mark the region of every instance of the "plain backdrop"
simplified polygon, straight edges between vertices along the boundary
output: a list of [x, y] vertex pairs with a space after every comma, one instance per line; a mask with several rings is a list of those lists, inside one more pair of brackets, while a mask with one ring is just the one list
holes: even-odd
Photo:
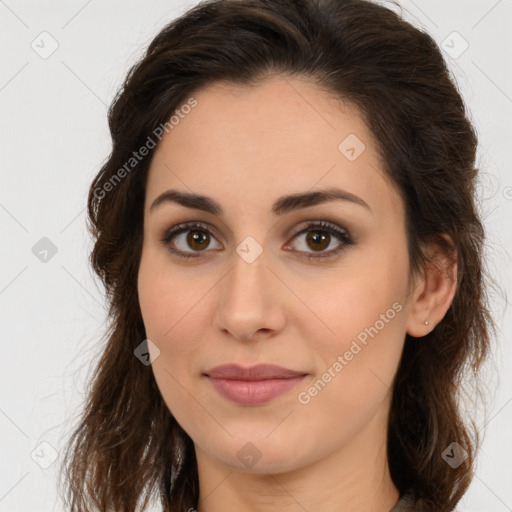
[[[150, 2], [122, 1], [38, 1], [0, 0], [0, 40], [2, 51], [0, 71], [0, 114], [1, 162], [0, 213], [1, 231], [0, 300], [2, 343], [0, 405], [1, 456], [0, 461], [0, 512], [63, 511], [56, 492], [56, 462], [72, 426], [72, 416], [78, 412], [84, 398], [86, 379], [101, 350], [99, 341], [106, 324], [103, 291], [86, 262], [92, 245], [86, 231], [85, 208], [88, 185], [111, 150], [107, 121], [107, 108], [130, 66], [135, 62], [163, 25], [197, 2], [154, 0]], [[512, 384], [511, 315], [505, 296], [512, 287], [511, 261], [512, 179], [511, 169], [512, 59], [512, 2], [508, 0], [402, 0], [405, 18], [429, 32], [442, 48], [466, 102], [479, 136], [478, 164], [481, 170], [479, 189], [481, 210], [488, 232], [488, 267], [504, 291], [492, 300], [499, 329], [493, 356], [495, 363], [487, 368], [491, 403], [487, 418], [480, 423], [485, 436], [474, 481], [460, 506], [460, 511], [503, 512], [512, 510]]]

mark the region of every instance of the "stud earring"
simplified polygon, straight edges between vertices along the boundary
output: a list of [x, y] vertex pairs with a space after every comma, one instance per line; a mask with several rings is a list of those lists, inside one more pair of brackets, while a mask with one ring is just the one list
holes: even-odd
[[423, 323], [428, 326], [429, 325], [429, 321], [427, 320]]

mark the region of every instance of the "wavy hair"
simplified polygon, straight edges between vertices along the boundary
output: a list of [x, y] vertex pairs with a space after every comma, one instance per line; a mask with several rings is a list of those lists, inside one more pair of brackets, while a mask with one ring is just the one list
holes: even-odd
[[[433, 38], [389, 8], [367, 0], [205, 0], [169, 23], [156, 35], [139, 61], [132, 66], [109, 108], [108, 118], [112, 141], [111, 153], [91, 184], [88, 197], [88, 228], [95, 242], [89, 261], [105, 287], [110, 321], [101, 355], [91, 376], [81, 419], [70, 437], [60, 475], [66, 482], [66, 506], [73, 511], [97, 509], [130, 512], [144, 509], [156, 493], [164, 511], [183, 512], [197, 507], [199, 496], [198, 474], [193, 442], [171, 414], [160, 395], [150, 366], [142, 365], [133, 351], [146, 337], [137, 295], [137, 278], [143, 239], [143, 209], [147, 176], [154, 148], [128, 172], [120, 172], [158, 126], [165, 125], [179, 106], [199, 90], [219, 80], [251, 88], [272, 76], [294, 76], [310, 80], [333, 96], [356, 106], [377, 141], [386, 174], [403, 197], [411, 272], [425, 271], [428, 261], [423, 249], [425, 243], [434, 243], [457, 258], [457, 291], [448, 312], [432, 332], [420, 340], [407, 337], [394, 382], [388, 429], [388, 460], [391, 476], [401, 494], [413, 488], [417, 504], [430, 511], [452, 511], [473, 479], [475, 459], [481, 439], [473, 419], [466, 419], [460, 404], [469, 383], [478, 383], [479, 371], [489, 352], [494, 323], [488, 307], [488, 277], [484, 267], [484, 229], [475, 198], [477, 137], [456, 85]], [[441, 455], [455, 441], [468, 453], [464, 463], [453, 469]]]

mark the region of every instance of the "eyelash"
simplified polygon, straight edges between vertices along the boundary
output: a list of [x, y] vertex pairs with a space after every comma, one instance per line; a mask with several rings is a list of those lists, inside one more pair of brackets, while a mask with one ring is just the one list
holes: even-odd
[[[318, 260], [330, 258], [337, 255], [348, 246], [355, 245], [347, 230], [343, 229], [332, 223], [327, 221], [318, 221], [311, 223], [301, 230], [293, 235], [292, 240], [301, 235], [310, 231], [319, 231], [323, 233], [327, 233], [337, 238], [343, 243], [337, 248], [317, 255], [311, 254], [305, 257], [309, 260]], [[170, 241], [176, 236], [184, 232], [196, 230], [207, 233], [213, 236], [207, 226], [199, 222], [191, 223], [178, 224], [166, 232], [164, 237], [159, 239], [173, 255], [186, 259], [201, 257], [200, 253], [206, 251], [193, 251], [199, 254], [196, 256], [191, 253], [184, 253], [171, 247]]]

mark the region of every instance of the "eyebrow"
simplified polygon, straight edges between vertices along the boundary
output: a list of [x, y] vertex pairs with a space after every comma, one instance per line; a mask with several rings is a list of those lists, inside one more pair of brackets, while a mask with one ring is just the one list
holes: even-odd
[[[361, 206], [367, 209], [371, 212], [369, 205], [361, 198], [353, 194], [338, 188], [330, 188], [312, 192], [300, 193], [283, 196], [277, 199], [272, 206], [272, 213], [277, 216], [285, 214], [299, 209], [337, 200], [347, 201]], [[223, 215], [224, 211], [219, 203], [210, 197], [193, 193], [179, 191], [171, 189], [164, 192], [155, 199], [150, 208], [150, 213], [158, 207], [166, 203], [176, 203], [186, 207], [199, 210], [219, 216]]]

